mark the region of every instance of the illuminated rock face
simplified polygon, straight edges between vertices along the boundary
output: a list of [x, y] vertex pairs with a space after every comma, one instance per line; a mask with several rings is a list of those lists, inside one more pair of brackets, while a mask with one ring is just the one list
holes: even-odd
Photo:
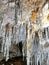
[[[49, 15], [48, 2], [47, 4], [45, 0], [42, 2], [42, 0], [41, 1], [39, 0], [36, 2], [36, 0], [23, 0], [19, 1], [21, 0], [16, 0], [16, 4], [14, 0], [9, 0], [11, 1], [3, 0], [5, 1], [1, 1], [0, 16], [0, 38], [1, 36], [0, 41], [1, 46], [0, 53], [1, 51], [6, 59], [6, 61], [10, 58], [8, 57], [12, 57], [14, 54], [14, 58], [15, 56], [19, 56], [20, 55], [21, 57], [21, 52], [24, 52], [22, 53], [24, 57], [25, 55], [27, 60], [27, 65], [28, 65], [32, 64], [31, 65], [35, 64], [36, 65], [40, 65], [38, 64], [43, 65], [43, 64], [45, 65], [49, 65], [49, 55], [48, 50], [49, 52], [49, 46], [44, 44], [48, 43], [49, 45]], [[19, 43], [22, 42], [22, 49], [20, 53]], [[12, 54], [9, 53], [13, 52], [12, 53]], [[45, 7], [44, 5], [45, 3]], [[4, 7], [5, 5], [5, 9]], [[24, 58], [23, 59], [24, 61]]]

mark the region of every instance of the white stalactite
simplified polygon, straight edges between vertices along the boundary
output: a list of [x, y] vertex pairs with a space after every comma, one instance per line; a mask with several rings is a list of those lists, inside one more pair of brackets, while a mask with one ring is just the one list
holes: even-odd
[[2, 34], [3, 36], [3, 40], [1, 50], [1, 52], [4, 52], [4, 48], [5, 42], [5, 27], [3, 30], [4, 33]]
[[6, 35], [5, 40], [5, 44], [4, 51], [4, 55], [6, 58], [6, 62], [9, 58], [9, 51], [11, 44], [11, 34], [12, 32], [10, 31], [12, 30], [8, 31], [4, 34]]
[[48, 39], [48, 38], [47, 27], [45, 31], [46, 33], [46, 39]]

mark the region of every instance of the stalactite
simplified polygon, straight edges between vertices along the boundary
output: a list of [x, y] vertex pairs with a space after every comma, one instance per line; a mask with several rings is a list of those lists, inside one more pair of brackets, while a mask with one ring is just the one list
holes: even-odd
[[[3, 37], [3, 39], [2, 39], [3, 40], [1, 44], [2, 46], [1, 46], [1, 52], [3, 52], [4, 40], [3, 39], [4, 39], [4, 33], [1, 32], [4, 32], [2, 24], [3, 24], [3, 16], [5, 15], [1, 13], [0, 15], [0, 36], [2, 36]], [[3, 35], [3, 36], [2, 35]]]
[[29, 41], [29, 34], [30, 36], [29, 31], [29, 25], [31, 24], [28, 24], [28, 28], [27, 33], [28, 33], [27, 40], [27, 65], [30, 65], [30, 54], [28, 46], [29, 44], [28, 45]]
[[45, 33], [46, 31], [46, 39], [48, 39], [48, 35], [47, 34], [48, 30], [47, 32], [47, 27]]
[[4, 53], [4, 49], [5, 41], [5, 29], [6, 28], [2, 29], [4, 33], [1, 35], [3, 35], [3, 39], [1, 51], [2, 52]]
[[16, 25], [18, 22], [18, 16], [20, 16], [20, 0], [16, 0], [18, 1], [15, 0], [15, 23]]
[[9, 58], [9, 51], [11, 44], [11, 26], [9, 22], [6, 26], [6, 31], [5, 36], [6, 34], [5, 39], [5, 44], [4, 51], [4, 55], [6, 58], [6, 62]]
[[49, 26], [48, 28], [48, 40], [49, 38]]

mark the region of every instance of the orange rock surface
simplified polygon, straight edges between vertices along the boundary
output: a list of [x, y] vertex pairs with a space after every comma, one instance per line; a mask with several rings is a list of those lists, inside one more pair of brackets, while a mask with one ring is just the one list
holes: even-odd
[[36, 12], [32, 12], [31, 19], [31, 20], [35, 20], [36, 18]]

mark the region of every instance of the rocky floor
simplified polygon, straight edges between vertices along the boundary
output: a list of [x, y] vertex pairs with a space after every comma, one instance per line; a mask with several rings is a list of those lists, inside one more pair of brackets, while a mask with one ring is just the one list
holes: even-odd
[[3, 59], [0, 63], [0, 65], [27, 65], [26, 62], [25, 56], [23, 61], [23, 57], [19, 56], [21, 57], [17, 57], [9, 59], [7, 62]]
[[4, 58], [3, 55], [3, 53], [0, 53], [0, 61]]

